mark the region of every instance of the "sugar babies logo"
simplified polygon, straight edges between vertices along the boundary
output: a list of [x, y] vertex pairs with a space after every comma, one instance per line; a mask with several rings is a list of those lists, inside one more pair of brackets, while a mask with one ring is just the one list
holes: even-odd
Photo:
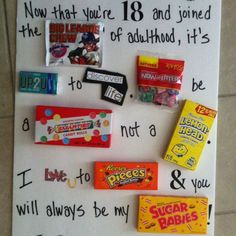
[[156, 219], [158, 222], [161, 230], [167, 229], [170, 226], [175, 226], [180, 225], [187, 224], [194, 221], [197, 221], [199, 217], [198, 216], [197, 211], [193, 210], [196, 206], [192, 204], [188, 206], [188, 204], [183, 202], [179, 202], [181, 203], [173, 203], [162, 205], [164, 206], [152, 205], [149, 209], [149, 211], [152, 215], [152, 219]]
[[[130, 169], [119, 167], [121, 170], [107, 176], [106, 179], [108, 184], [110, 188], [113, 188], [117, 186], [120, 186], [128, 184], [140, 182], [145, 178], [146, 174], [146, 170], [142, 168]], [[110, 169], [110, 167], [107, 168]]]
[[204, 135], [208, 133], [209, 131], [209, 130], [208, 126], [194, 119], [185, 117], [182, 117], [179, 124], [180, 127], [178, 132], [180, 135], [184, 135], [189, 136], [199, 141], [203, 141], [204, 139]]

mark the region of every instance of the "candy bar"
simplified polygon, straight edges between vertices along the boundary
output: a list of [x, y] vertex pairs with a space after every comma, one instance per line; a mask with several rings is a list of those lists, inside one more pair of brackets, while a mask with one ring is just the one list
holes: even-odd
[[110, 147], [111, 139], [111, 125], [112, 111], [110, 110], [93, 109], [77, 108], [59, 107], [47, 106], [37, 106], [36, 109], [35, 144], [39, 144], [63, 145], [72, 146], [78, 146], [97, 147], [101, 147], [106, 148]]
[[207, 234], [208, 204], [208, 199], [204, 197], [188, 197], [166, 196], [139, 196], [138, 232], [160, 233], [179, 234]]
[[214, 121], [217, 112], [214, 110], [207, 107], [191, 101], [186, 100], [182, 112], [178, 121], [170, 142], [164, 157], [165, 160], [175, 163], [191, 170], [195, 170], [196, 169], [203, 149], [208, 137], [209, 133]]
[[47, 94], [57, 94], [57, 81], [58, 75], [55, 73], [50, 73], [34, 72], [22, 71], [20, 72], [19, 91], [22, 92], [36, 93]]
[[95, 172], [94, 188], [97, 189], [123, 190], [157, 190], [158, 186], [158, 164], [154, 162], [95, 162], [94, 172]]

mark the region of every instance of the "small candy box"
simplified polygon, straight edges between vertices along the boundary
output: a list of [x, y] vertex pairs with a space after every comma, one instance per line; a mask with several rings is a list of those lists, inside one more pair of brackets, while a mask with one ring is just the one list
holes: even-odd
[[92, 109], [78, 108], [58, 107], [50, 106], [37, 106], [36, 109], [35, 141], [36, 144], [66, 145], [67, 146], [79, 146], [94, 147], [109, 148], [111, 141], [111, 136], [112, 114], [111, 110]]
[[165, 196], [139, 196], [138, 232], [162, 233], [177, 234], [207, 234], [208, 206], [208, 199], [204, 197], [187, 197]]
[[94, 177], [95, 175], [94, 182], [94, 188], [97, 189], [120, 190], [157, 190], [158, 186], [158, 163], [152, 162], [95, 162], [94, 173], [95, 171]]
[[137, 73], [138, 95], [138, 99], [143, 102], [152, 103], [158, 105], [162, 105], [170, 107], [177, 107], [179, 98], [179, 94], [181, 87], [184, 68], [184, 61], [180, 60], [175, 60], [159, 58], [157, 57], [141, 55], [137, 57]]
[[196, 169], [203, 149], [208, 137], [210, 130], [212, 126], [217, 113], [216, 111], [207, 107], [191, 101], [186, 100], [181, 114], [179, 119], [164, 157], [165, 160], [175, 163], [181, 166], [192, 170]]

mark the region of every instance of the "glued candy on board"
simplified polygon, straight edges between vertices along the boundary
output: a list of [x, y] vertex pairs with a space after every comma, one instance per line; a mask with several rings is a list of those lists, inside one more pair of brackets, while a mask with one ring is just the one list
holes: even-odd
[[92, 23], [75, 20], [71, 21], [47, 20], [45, 28], [46, 46], [46, 65], [85, 65], [96, 66], [100, 67], [102, 64], [102, 42], [103, 24], [99, 22], [95, 23]]
[[164, 159], [171, 162], [192, 170], [196, 169], [203, 149], [206, 143], [209, 133], [214, 121], [217, 112], [214, 110], [200, 104], [187, 100], [186, 100], [181, 114], [179, 119], [166, 152], [164, 156]]
[[207, 234], [208, 207], [208, 199], [205, 197], [190, 197], [168, 196], [156, 196], [141, 195], [139, 198], [138, 226], [138, 231], [141, 232], [157, 233], [170, 234]]
[[24, 71], [20, 71], [19, 78], [20, 76], [19, 87], [19, 91], [22, 92], [37, 93], [46, 94], [50, 94], [54, 95], [57, 94], [57, 82], [58, 74], [56, 73], [50, 73], [34, 72]]
[[111, 143], [111, 135], [112, 115], [112, 111], [108, 110], [79, 108], [57, 107], [51, 106], [37, 106], [36, 109], [35, 139], [35, 144], [65, 145], [68, 146], [79, 146], [94, 147], [109, 148]]
[[153, 103], [157, 105], [162, 105], [170, 107], [177, 107], [179, 98], [179, 93], [181, 88], [184, 66], [184, 61], [159, 58], [157, 57], [141, 55], [137, 57], [137, 73], [138, 95], [138, 99], [143, 102], [149, 103]]
[[157, 190], [158, 186], [158, 163], [154, 162], [95, 162], [94, 171], [94, 189], [120, 190]]

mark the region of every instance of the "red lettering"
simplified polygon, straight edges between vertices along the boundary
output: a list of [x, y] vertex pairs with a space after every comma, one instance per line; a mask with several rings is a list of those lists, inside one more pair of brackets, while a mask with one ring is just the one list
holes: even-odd
[[52, 34], [50, 34], [50, 42], [56, 42], [57, 40], [57, 39], [56, 35]]
[[198, 218], [197, 211], [196, 213], [195, 211], [191, 213], [192, 221], [196, 221]]
[[186, 215], [186, 223], [191, 222], [192, 221], [191, 216], [188, 212]]
[[56, 29], [55, 24], [51, 24], [50, 23], [49, 28], [50, 33], [52, 33], [56, 32]]
[[174, 204], [173, 209], [173, 213], [180, 212], [181, 212], [181, 210], [179, 204]]
[[187, 211], [187, 206], [189, 206], [185, 203], [180, 203], [181, 212]]
[[181, 217], [182, 216], [178, 215], [173, 216], [175, 217], [175, 224], [178, 225], [182, 223], [181, 218]]
[[155, 204], [153, 207], [152, 205], [149, 209], [150, 213], [153, 214], [152, 218], [154, 219], [159, 217], [158, 213], [156, 209], [156, 208]]
[[64, 31], [64, 24], [60, 23], [54, 24], [56, 23], [50, 23], [49, 29], [50, 31], [50, 33], [63, 33]]
[[171, 216], [167, 218], [167, 227], [171, 225], [175, 225], [175, 217]]
[[162, 230], [166, 228], [167, 228], [168, 225], [166, 223], [166, 219], [164, 218], [159, 218], [158, 221], [159, 224], [161, 229]]
[[165, 208], [165, 210], [167, 214], [171, 214], [172, 212], [172, 205], [167, 205]]

